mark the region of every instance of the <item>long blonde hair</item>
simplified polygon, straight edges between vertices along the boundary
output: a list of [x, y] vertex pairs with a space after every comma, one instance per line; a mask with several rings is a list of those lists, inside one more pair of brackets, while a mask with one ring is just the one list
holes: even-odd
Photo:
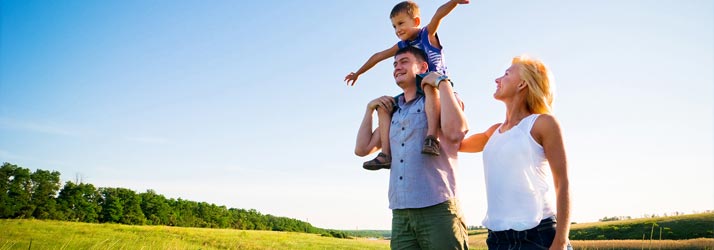
[[554, 85], [553, 79], [551, 73], [543, 62], [537, 59], [531, 58], [525, 55], [512, 58], [512, 65], [517, 65], [519, 77], [526, 82], [527, 86], [526, 101], [527, 108], [529, 112], [539, 114], [548, 114], [552, 113], [552, 106], [554, 95], [553, 89]]

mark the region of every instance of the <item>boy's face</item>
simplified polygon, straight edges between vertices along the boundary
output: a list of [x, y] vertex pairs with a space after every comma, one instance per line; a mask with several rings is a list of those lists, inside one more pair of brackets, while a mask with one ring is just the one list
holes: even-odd
[[403, 41], [408, 40], [413, 40], [418, 35], [420, 22], [420, 17], [412, 18], [406, 13], [403, 12], [398, 14], [391, 18], [392, 25], [398, 38]]

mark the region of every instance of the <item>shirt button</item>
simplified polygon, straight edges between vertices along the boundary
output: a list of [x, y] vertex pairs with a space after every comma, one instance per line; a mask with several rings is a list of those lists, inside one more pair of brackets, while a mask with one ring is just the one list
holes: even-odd
[[418, 109], [417, 112], [420, 112], [422, 110]]
[[400, 145], [403, 147], [406, 145], [403, 143]]
[[402, 159], [401, 158], [400, 163], [403, 163], [404, 160]]
[[402, 127], [402, 130], [405, 130], [405, 127]]
[[404, 178], [401, 176], [398, 178], [401, 180]]

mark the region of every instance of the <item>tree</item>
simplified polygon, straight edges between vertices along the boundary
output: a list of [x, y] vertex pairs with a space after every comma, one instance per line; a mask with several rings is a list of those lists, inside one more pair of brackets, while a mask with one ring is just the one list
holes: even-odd
[[57, 216], [56, 196], [60, 186], [60, 173], [56, 171], [52, 172], [38, 169], [30, 176], [32, 183], [31, 205], [34, 209], [32, 216], [39, 219], [47, 219], [56, 218]]
[[141, 225], [145, 223], [146, 219], [141, 209], [141, 197], [131, 190], [124, 188], [99, 188], [103, 198], [100, 203], [102, 207], [102, 212], [100, 218], [100, 222], [110, 222], [135, 225]]
[[154, 190], [147, 190], [147, 192], [140, 194], [141, 198], [141, 209], [149, 224], [158, 225], [169, 225], [169, 216], [171, 209], [166, 198], [162, 195], [156, 194]]
[[31, 218], [34, 208], [31, 203], [31, 190], [32, 184], [29, 169], [22, 168], [12, 164], [4, 163], [0, 169], [0, 173], [2, 189], [3, 194], [0, 198], [0, 218]]
[[100, 192], [91, 184], [82, 183], [78, 184], [68, 181], [59, 193], [57, 200], [58, 205], [66, 220], [82, 222], [99, 222], [99, 217], [101, 210], [100, 202], [102, 199]]

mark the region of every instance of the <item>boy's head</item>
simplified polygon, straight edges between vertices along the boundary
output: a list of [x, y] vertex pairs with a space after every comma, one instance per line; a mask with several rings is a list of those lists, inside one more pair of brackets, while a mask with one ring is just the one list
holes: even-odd
[[420, 13], [418, 5], [412, 1], [404, 1], [394, 6], [390, 14], [390, 18], [394, 29], [396, 34], [400, 40], [407, 41], [415, 39], [418, 35], [420, 22]]
[[390, 18], [392, 18], [401, 13], [405, 13], [408, 17], [415, 18], [421, 17], [420, 16], [420, 11], [418, 6], [415, 2], [411, 1], [403, 1], [394, 6], [390, 14]]

